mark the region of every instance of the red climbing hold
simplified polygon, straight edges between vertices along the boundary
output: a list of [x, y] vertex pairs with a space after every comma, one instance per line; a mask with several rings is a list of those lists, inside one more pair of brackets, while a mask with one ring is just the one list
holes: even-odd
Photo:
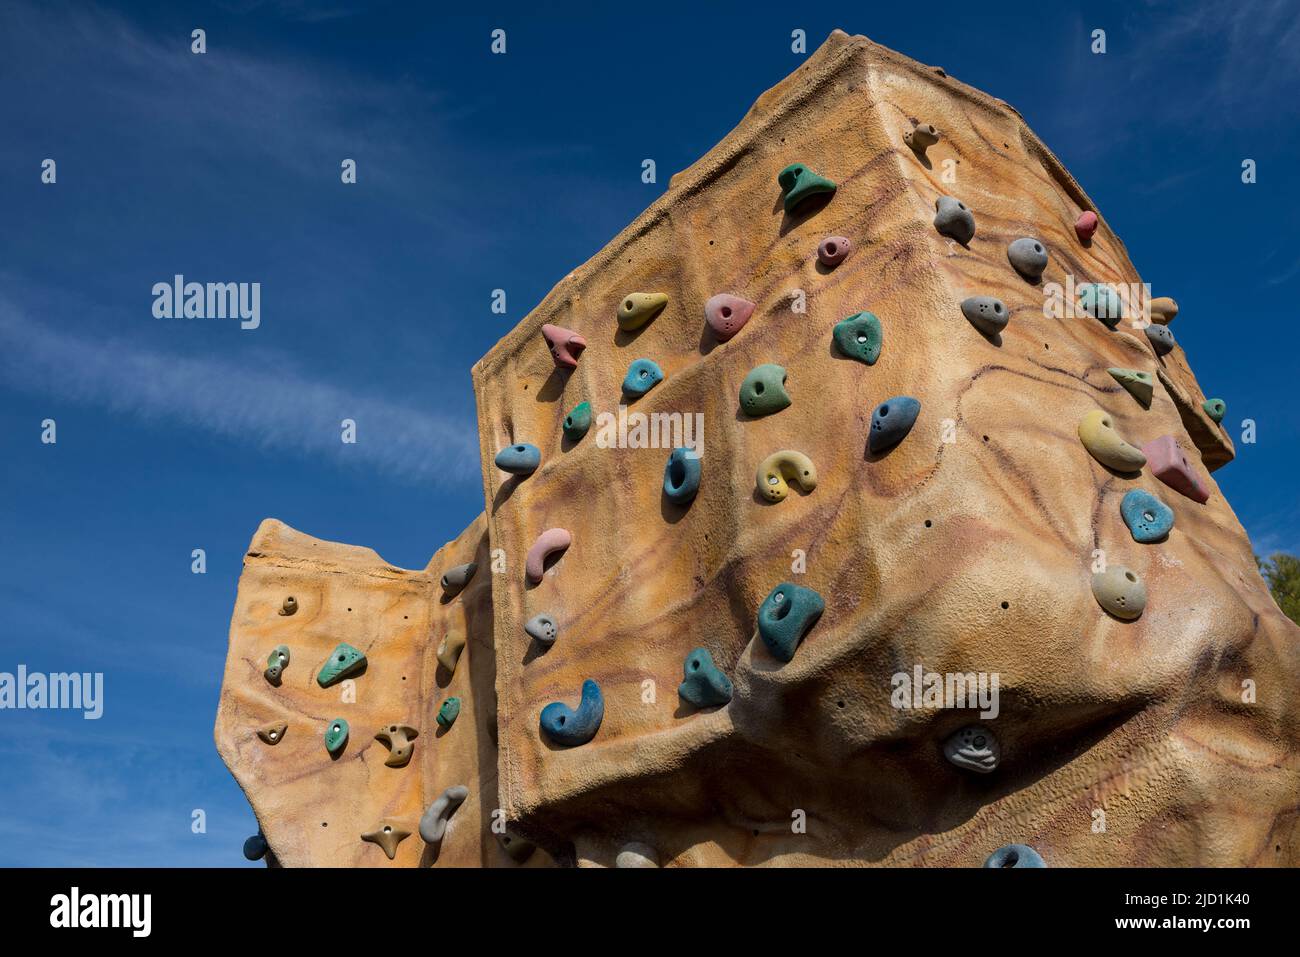
[[723, 293], [710, 297], [705, 306], [706, 320], [719, 342], [725, 342], [734, 336], [749, 320], [755, 308], [755, 303], [734, 295]]
[[1089, 241], [1095, 233], [1099, 225], [1099, 221], [1095, 212], [1089, 210], [1083, 212], [1078, 218], [1075, 225], [1075, 229], [1080, 241], [1085, 243]]
[[587, 345], [584, 338], [571, 330], [551, 324], [543, 324], [542, 333], [545, 338], [553, 358], [557, 366], [571, 368], [576, 368], [580, 354]]
[[1175, 439], [1172, 435], [1165, 435], [1145, 443], [1141, 450], [1147, 459], [1147, 464], [1153, 474], [1164, 483], [1192, 500], [1204, 504], [1208, 498], [1208, 493]]
[[818, 247], [818, 258], [822, 265], [829, 268], [833, 268], [843, 261], [849, 254], [852, 244], [848, 237], [838, 236], [830, 236], [823, 240]]

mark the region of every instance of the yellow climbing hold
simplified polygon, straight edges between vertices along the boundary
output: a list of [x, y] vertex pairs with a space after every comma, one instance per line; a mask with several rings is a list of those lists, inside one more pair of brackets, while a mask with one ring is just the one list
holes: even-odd
[[1101, 464], [1121, 472], [1136, 472], [1146, 463], [1146, 458], [1140, 450], [1127, 442], [1115, 431], [1111, 417], [1102, 410], [1093, 410], [1085, 415], [1080, 421], [1078, 428], [1079, 437], [1085, 447]]
[[635, 292], [625, 296], [620, 303], [617, 313], [617, 321], [621, 329], [630, 331], [641, 327], [659, 314], [666, 306], [670, 298], [664, 293], [645, 293]]
[[794, 482], [803, 492], [811, 492], [816, 486], [817, 478], [814, 463], [805, 455], [795, 450], [783, 450], [772, 454], [763, 460], [757, 469], [756, 482], [759, 494], [771, 502], [780, 502], [786, 498], [789, 491], [788, 482]]

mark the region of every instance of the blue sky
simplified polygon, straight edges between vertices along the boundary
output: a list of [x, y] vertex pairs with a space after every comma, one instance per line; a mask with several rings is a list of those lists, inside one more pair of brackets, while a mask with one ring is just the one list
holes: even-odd
[[[274, 516], [318, 537], [372, 546], [394, 565], [420, 567], [483, 508], [469, 368], [570, 270], [591, 256], [737, 123], [756, 97], [803, 61], [790, 50], [790, 31], [803, 28], [813, 49], [835, 27], [863, 34], [1011, 102], [1072, 171], [1126, 243], [1142, 277], [1182, 306], [1174, 329], [1207, 393], [1226, 398], [1234, 434], [1246, 416], [1258, 422], [1258, 441], [1215, 475], [1259, 550], [1300, 552], [1294, 470], [1300, 464], [1295, 303], [1299, 292], [1300, 16], [1289, 2], [1145, 3], [870, 4], [477, 4], [472, 14], [436, 14], [437, 5], [266, 2], [77, 4], [17, 2], [0, 7], [0, 206], [0, 432], [4, 462], [0, 527], [0, 670], [105, 672], [105, 717], [92, 723], [74, 712], [0, 712], [0, 865], [237, 865], [254, 817], [212, 746], [212, 728], [241, 556], [261, 517]], [[262, 326], [154, 319], [151, 286], [174, 276], [262, 283]], [[358, 184], [340, 184], [342, 158], [358, 160]], [[358, 420], [358, 443], [338, 441], [343, 417]], [[192, 548], [207, 550], [207, 575], [190, 574]], [[491, 56], [489, 34], [506, 29], [508, 54]], [[193, 28], [207, 30], [208, 53], [189, 53]], [[1242, 159], [1257, 160], [1258, 184], [1240, 183]], [[1107, 30], [1107, 54], [1089, 52], [1092, 29]], [[57, 184], [41, 185], [40, 162], [57, 160]], [[57, 420], [57, 445], [39, 441], [44, 418]], [[640, 181], [643, 158], [657, 160], [658, 184]], [[507, 290], [506, 315], [489, 310], [494, 288]], [[206, 810], [207, 834], [190, 833], [194, 808]]]

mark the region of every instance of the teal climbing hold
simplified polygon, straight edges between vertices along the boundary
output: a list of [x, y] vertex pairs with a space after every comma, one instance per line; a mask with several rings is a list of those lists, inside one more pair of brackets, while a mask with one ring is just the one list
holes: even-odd
[[784, 194], [783, 200], [785, 213], [791, 214], [806, 200], [816, 195], [832, 194], [838, 189], [834, 182], [814, 172], [801, 163], [795, 163], [788, 166], [779, 173], [778, 182]]
[[781, 411], [791, 405], [791, 400], [785, 388], [787, 373], [783, 367], [775, 364], [767, 363], [756, 367], [748, 373], [742, 383], [739, 394], [740, 406], [745, 413], [754, 417], [769, 415]]
[[317, 680], [320, 687], [326, 687], [359, 671], [366, 663], [366, 656], [361, 651], [346, 643], [341, 642], [334, 650], [330, 657], [318, 672]]
[[625, 398], [636, 398], [644, 395], [665, 378], [664, 374], [658, 365], [653, 360], [641, 358], [632, 362], [629, 368], [622, 385], [622, 390]]
[[1203, 404], [1203, 408], [1206, 413], [1216, 424], [1221, 423], [1226, 413], [1226, 404], [1223, 399], [1215, 398], [1211, 398], [1206, 400]]
[[436, 720], [439, 726], [445, 729], [450, 729], [460, 713], [461, 701], [459, 697], [452, 696], [443, 701], [436, 716]]
[[583, 438], [588, 431], [592, 422], [592, 410], [590, 402], [584, 401], [572, 409], [565, 419], [563, 425], [563, 434], [569, 440], [575, 442]]
[[701, 457], [697, 451], [687, 448], [676, 448], [671, 453], [665, 468], [663, 487], [664, 494], [673, 504], [684, 505], [693, 500], [698, 492], [702, 469]]
[[683, 667], [684, 679], [679, 686], [678, 692], [681, 698], [698, 708], [710, 707], [726, 704], [732, 699], [733, 685], [726, 675], [716, 666], [709, 651], [703, 647], [695, 648], [686, 658]]
[[540, 451], [536, 446], [528, 443], [518, 443], [502, 448], [497, 454], [494, 461], [497, 468], [512, 474], [524, 476], [529, 475], [539, 467], [541, 458]]
[[349, 734], [349, 725], [345, 718], [336, 718], [330, 722], [325, 731], [324, 742], [328, 752], [332, 755], [338, 755], [346, 745]]
[[577, 746], [587, 743], [596, 735], [604, 716], [604, 699], [598, 684], [593, 679], [586, 679], [582, 686], [580, 705], [574, 710], [561, 702], [553, 702], [544, 707], [540, 715], [540, 729], [555, 743], [568, 746]]
[[288, 665], [290, 661], [290, 648], [286, 645], [282, 644], [277, 646], [269, 655], [267, 661], [267, 667], [264, 672], [264, 676], [269, 683], [278, 687], [281, 683], [283, 671]]
[[863, 311], [850, 316], [837, 323], [833, 330], [833, 339], [836, 346], [842, 354], [870, 365], [874, 364], [880, 356], [883, 340], [883, 332], [879, 318], [870, 312]]
[[1174, 523], [1174, 511], [1155, 495], [1143, 489], [1133, 489], [1126, 493], [1121, 502], [1121, 514], [1135, 541], [1142, 543], [1160, 542], [1167, 535]]
[[1114, 329], [1124, 317], [1123, 303], [1114, 285], [1093, 283], [1080, 285], [1077, 290], [1079, 306], [1083, 311], [1104, 323], [1107, 327]]
[[1002, 847], [992, 853], [983, 864], [983, 868], [1043, 868], [1047, 866], [1041, 856], [1031, 847], [1021, 844], [1011, 844]]
[[775, 587], [760, 606], [758, 614], [758, 631], [764, 643], [773, 656], [784, 662], [792, 660], [797, 647], [822, 614], [825, 606], [822, 597], [812, 589], [787, 582]]

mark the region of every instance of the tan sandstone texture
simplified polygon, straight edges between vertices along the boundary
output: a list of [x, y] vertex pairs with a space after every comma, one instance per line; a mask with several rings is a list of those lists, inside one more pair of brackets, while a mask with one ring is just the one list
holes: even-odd
[[[1010, 106], [867, 40], [836, 32], [801, 68], [762, 96], [738, 126], [593, 259], [569, 275], [474, 367], [486, 512], [420, 572], [390, 568], [371, 550], [317, 541], [268, 519], [254, 536], [238, 592], [215, 738], [222, 756], [245, 790], [279, 864], [428, 865], [418, 818], [447, 786], [467, 784], [471, 796], [453, 817], [436, 864], [516, 866], [492, 834], [493, 815], [541, 847], [527, 864], [614, 864], [629, 843], [662, 865], [851, 864], [978, 866], [1001, 844], [1028, 843], [1051, 865], [1299, 865], [1296, 806], [1300, 803], [1300, 632], [1271, 602], [1243, 529], [1209, 473], [1233, 458], [1229, 437], [1200, 409], [1204, 397], [1180, 347], [1159, 358], [1140, 327], [1044, 316], [1045, 284], [1141, 282], [1105, 217], [1086, 246], [1073, 223], [1095, 205]], [[669, 448], [601, 448], [599, 422], [577, 443], [562, 438], [564, 416], [581, 401], [613, 414], [629, 363], [653, 358], [667, 378], [627, 412], [703, 414], [703, 482], [689, 507], [670, 505], [661, 489]], [[1078, 422], [1098, 408], [1133, 445], [1173, 434], [1210, 494], [1202, 506], [1155, 478], [1107, 470], [1079, 442]], [[891, 678], [921, 665], [926, 672], [998, 674], [1000, 714], [982, 723], [970, 710], [894, 708]], [[789, 663], [777, 661], [755, 634], [758, 605], [783, 580], [817, 590], [827, 607]], [[602, 687], [605, 719], [589, 744], [562, 748], [539, 733], [540, 710], [554, 700], [574, 706], [585, 678]], [[1148, 604], [1132, 622], [1105, 613], [1091, 592], [1097, 552], [1143, 578]], [[817, 487], [772, 504], [756, 493], [755, 467], [779, 449], [802, 451], [816, 464]], [[696, 711], [677, 696], [685, 656], [702, 645], [735, 684], [730, 704]], [[737, 393], [747, 372], [765, 362], [785, 367], [792, 406], [762, 419], [740, 413]], [[1120, 518], [1120, 499], [1134, 487], [1155, 493], [1177, 517], [1165, 542], [1137, 544]], [[922, 408], [910, 435], [885, 454], [866, 451], [872, 407], [896, 394], [916, 396]], [[831, 343], [835, 323], [865, 309], [881, 318], [884, 350], [872, 366], [842, 356]], [[984, 723], [1001, 747], [997, 769], [982, 775], [945, 761], [943, 742], [968, 724]], [[316, 669], [340, 640], [367, 653], [354, 704], [315, 684]], [[787, 215], [776, 174], [796, 161], [839, 184], [831, 200]], [[754, 315], [733, 339], [719, 344], [704, 322], [704, 302], [721, 291], [755, 301]], [[535, 586], [526, 580], [523, 559], [540, 532], [565, 527], [574, 540]], [[974, 212], [977, 232], [967, 248], [935, 231], [935, 200], [953, 194]], [[958, 308], [971, 295], [998, 296], [1011, 313], [1001, 337], [985, 338]], [[1045, 243], [1051, 255], [1041, 282], [1029, 283], [1009, 266], [1006, 245], [1024, 235]], [[631, 292], [667, 293], [668, 307], [640, 329], [620, 330], [616, 309]], [[557, 369], [540, 329], [545, 322], [576, 331], [587, 341], [574, 370]], [[411, 764], [391, 769], [374, 732], [394, 722], [419, 729]], [[519, 441], [539, 446], [543, 465], [524, 479], [494, 468], [496, 451]], [[1115, 366], [1155, 373], [1155, 396], [1146, 410], [1106, 371]], [[473, 559], [479, 570], [463, 594], [444, 604], [437, 579], [450, 566]], [[436, 648], [459, 629], [469, 642], [454, 677], [437, 673]], [[392, 861], [359, 836], [385, 823], [409, 831]], [[834, 269], [818, 264], [817, 245], [828, 235], [850, 238], [853, 252]], [[338, 716], [352, 723], [347, 751], [331, 761], [321, 735]], [[278, 689], [262, 677], [268, 653], [284, 642], [294, 655]], [[524, 622], [544, 611], [559, 625], [549, 649], [524, 634]], [[449, 692], [464, 701], [458, 722], [440, 736], [433, 717]], [[941, 138], [919, 154], [904, 139], [917, 124], [933, 124]], [[286, 722], [282, 744], [266, 745], [255, 731]]]

